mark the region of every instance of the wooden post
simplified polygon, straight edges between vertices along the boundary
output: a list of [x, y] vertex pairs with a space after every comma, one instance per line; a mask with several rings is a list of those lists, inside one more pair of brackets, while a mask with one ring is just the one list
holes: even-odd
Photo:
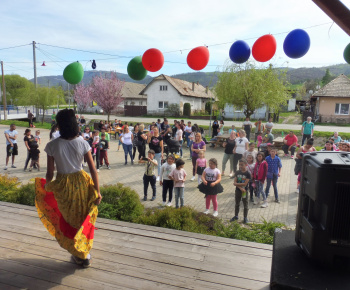
[[5, 83], [4, 74], [3, 61], [1, 61], [1, 67], [2, 75], [2, 79], [3, 95], [3, 100], [4, 116], [4, 120], [7, 120], [7, 111], [6, 100], [6, 96]]

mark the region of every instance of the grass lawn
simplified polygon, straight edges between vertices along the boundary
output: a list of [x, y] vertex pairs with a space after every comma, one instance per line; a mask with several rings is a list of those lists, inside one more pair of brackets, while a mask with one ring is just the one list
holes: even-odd
[[[0, 121], [0, 124], [3, 125], [9, 125], [14, 124], [18, 127], [24, 127], [29, 128], [28, 125], [28, 121], [24, 121], [10, 120], [2, 121]], [[49, 129], [50, 131], [51, 127], [51, 123], [48, 123], [44, 122], [43, 124], [40, 122], [34, 122], [35, 129], [36, 128]]]

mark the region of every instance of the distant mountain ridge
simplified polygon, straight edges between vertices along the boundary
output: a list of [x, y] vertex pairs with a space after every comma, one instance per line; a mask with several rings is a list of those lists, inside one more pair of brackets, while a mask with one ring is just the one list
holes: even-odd
[[[291, 84], [297, 84], [302, 83], [308, 80], [320, 80], [325, 75], [326, 69], [329, 69], [331, 74], [335, 76], [342, 74], [349, 76], [350, 74], [350, 64], [339, 64], [317, 68], [316, 67], [310, 68], [280, 68], [281, 69], [287, 69], [287, 74]], [[204, 86], [214, 87], [217, 82], [219, 72], [194, 72], [190, 73], [187, 73], [172, 75], [172, 77], [191, 82], [198, 82]], [[57, 76], [45, 76], [37, 78], [39, 86], [54, 86], [61, 85], [66, 89], [67, 84], [64, 80], [62, 74]], [[110, 71], [86, 71], [82, 82], [86, 84], [90, 82], [95, 75], [104, 74], [110, 75]], [[150, 83], [153, 79], [153, 77], [147, 76], [143, 81], [133, 81], [127, 74], [117, 73], [118, 78], [127, 82], [132, 82], [144, 84]]]

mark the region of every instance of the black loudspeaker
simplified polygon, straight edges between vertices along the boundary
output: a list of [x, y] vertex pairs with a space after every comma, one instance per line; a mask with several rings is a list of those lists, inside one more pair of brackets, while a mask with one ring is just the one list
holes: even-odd
[[297, 217], [295, 239], [298, 246], [312, 259], [328, 266], [333, 266], [339, 261], [349, 260], [350, 256], [350, 153], [342, 152], [331, 152], [315, 152], [304, 154], [302, 164], [301, 178]]

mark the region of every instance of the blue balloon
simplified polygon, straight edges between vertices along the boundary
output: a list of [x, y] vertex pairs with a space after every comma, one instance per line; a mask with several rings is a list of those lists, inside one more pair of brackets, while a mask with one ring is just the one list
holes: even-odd
[[246, 42], [239, 40], [235, 42], [234, 42], [231, 47], [229, 51], [229, 56], [230, 58], [234, 63], [241, 64], [245, 62], [249, 59], [251, 52], [249, 45]]
[[300, 29], [296, 29], [292, 31], [286, 36], [286, 37], [284, 41], [283, 47], [285, 54], [289, 57], [294, 59], [299, 58], [305, 55], [308, 51], [310, 47], [310, 38], [308, 34], [304, 30]]

